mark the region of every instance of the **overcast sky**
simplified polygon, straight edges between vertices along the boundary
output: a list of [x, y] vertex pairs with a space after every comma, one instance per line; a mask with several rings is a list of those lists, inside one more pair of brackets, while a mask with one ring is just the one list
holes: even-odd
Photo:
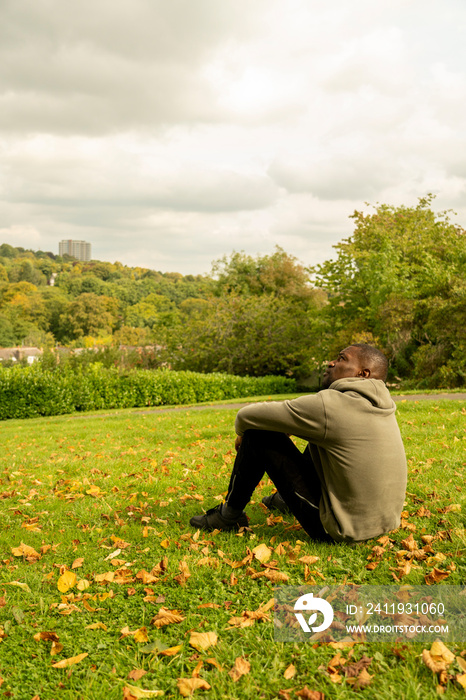
[[332, 245], [352, 234], [351, 212], [365, 208], [365, 202], [413, 205], [428, 192], [436, 193], [435, 208], [457, 211], [455, 221], [466, 228], [466, 4], [465, 0], [111, 0], [0, 0], [0, 242], [57, 253], [60, 239], [72, 238], [91, 242], [93, 258], [185, 274], [209, 273], [212, 261], [235, 250], [255, 254], [271, 253], [277, 244], [307, 265], [332, 257]]

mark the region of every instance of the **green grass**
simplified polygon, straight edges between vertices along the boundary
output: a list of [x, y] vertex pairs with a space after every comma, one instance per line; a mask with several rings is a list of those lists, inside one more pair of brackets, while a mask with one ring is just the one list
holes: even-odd
[[[274, 549], [273, 557], [279, 570], [288, 575], [288, 585], [304, 583], [305, 568], [299, 557], [308, 553], [320, 557], [308, 572], [317, 582], [390, 584], [400, 573], [400, 544], [411, 532], [418, 542], [424, 534], [432, 534], [435, 560], [418, 560], [401, 582], [420, 585], [434, 565], [450, 573], [446, 583], [465, 583], [464, 476], [464, 421], [466, 401], [434, 400], [398, 403], [398, 414], [409, 462], [409, 479], [404, 528], [390, 534], [391, 543], [373, 572], [366, 567], [376, 540], [352, 546], [315, 544], [289, 520], [269, 525], [260, 501], [271, 489], [269, 482], [262, 482], [248, 508], [251, 532], [196, 534], [188, 524], [189, 518], [214, 504], [224, 495], [234, 456], [234, 409], [173, 412], [123, 411], [79, 418], [66, 416], [2, 423], [2, 447], [0, 459], [0, 666], [0, 694], [14, 698], [110, 700], [131, 696], [125, 688], [162, 689], [167, 697], [181, 698], [176, 681], [191, 677], [195, 668], [212, 689], [195, 691], [195, 697], [247, 699], [288, 697], [292, 700], [303, 687], [322, 692], [326, 698], [346, 699], [360, 692], [366, 698], [437, 698], [437, 680], [420, 659], [420, 645], [359, 644], [340, 653], [352, 663], [368, 655], [371, 684], [358, 692], [344, 680], [334, 685], [325, 669], [337, 651], [326, 644], [283, 644], [274, 641], [272, 620], [258, 621], [250, 627], [230, 628], [229, 620], [268, 602], [274, 595], [273, 585], [266, 577], [253, 578], [250, 573], [264, 571], [256, 559], [235, 569], [228, 562], [240, 561], [261, 542]], [[217, 633], [218, 643], [203, 652], [189, 645], [192, 630]], [[157, 629], [151, 622], [161, 607], [180, 611], [183, 621]], [[59, 577], [68, 569], [90, 585], [80, 592], [77, 585], [62, 593], [57, 588]], [[235, 682], [229, 673], [238, 657], [247, 657], [251, 670]], [[55, 632], [63, 649], [51, 657], [52, 641], [33, 639], [38, 632]], [[12, 553], [23, 542], [42, 556], [32, 561]], [[86, 653], [86, 658], [66, 669], [53, 668], [52, 663]], [[99, 574], [129, 575], [131, 583], [99, 582]], [[464, 689], [450, 681], [448, 698], [464, 697]], [[147, 642], [121, 632], [127, 626], [132, 633], [146, 627]], [[157, 649], [180, 646], [174, 657], [157, 654]], [[158, 580], [144, 584], [142, 571], [153, 572]], [[127, 677], [137, 668], [147, 672], [138, 681]], [[283, 674], [292, 663], [297, 673], [287, 681]], [[108, 557], [117, 550], [119, 563], [115, 566]], [[183, 582], [181, 561], [191, 575]], [[466, 642], [452, 649], [456, 655], [466, 648]], [[213, 658], [221, 669], [206, 661]]]

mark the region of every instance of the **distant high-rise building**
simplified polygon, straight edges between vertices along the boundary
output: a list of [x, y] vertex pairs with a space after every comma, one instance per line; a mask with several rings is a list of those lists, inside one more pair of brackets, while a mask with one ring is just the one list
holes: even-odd
[[74, 257], [80, 261], [91, 261], [91, 244], [80, 240], [62, 240], [59, 244], [59, 255], [62, 256], [66, 254]]

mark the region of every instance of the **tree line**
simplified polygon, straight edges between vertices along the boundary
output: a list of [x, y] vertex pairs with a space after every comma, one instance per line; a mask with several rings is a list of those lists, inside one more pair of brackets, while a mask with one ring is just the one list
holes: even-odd
[[413, 207], [378, 205], [368, 213], [353, 212], [354, 233], [336, 245], [334, 258], [310, 268], [278, 247], [269, 255], [254, 257], [238, 251], [213, 263], [210, 275], [187, 276], [97, 261], [88, 263], [0, 244], [0, 346], [26, 345], [106, 348], [107, 357], [113, 357], [109, 349], [124, 346], [153, 346], [152, 366], [170, 366], [175, 369], [257, 376], [273, 374], [303, 378], [315, 376], [321, 365], [349, 342], [373, 342], [390, 356], [390, 380], [418, 387], [455, 387], [464, 385], [466, 376], [466, 232], [451, 220], [448, 212], [434, 212], [430, 195]]

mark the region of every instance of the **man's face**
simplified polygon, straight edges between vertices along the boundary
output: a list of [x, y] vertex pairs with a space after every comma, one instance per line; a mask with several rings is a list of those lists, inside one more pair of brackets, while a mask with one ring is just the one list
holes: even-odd
[[366, 376], [359, 360], [359, 351], [357, 347], [349, 346], [340, 352], [336, 360], [329, 362], [327, 369], [323, 375], [322, 384], [322, 388], [327, 389], [335, 380], [346, 377]]

